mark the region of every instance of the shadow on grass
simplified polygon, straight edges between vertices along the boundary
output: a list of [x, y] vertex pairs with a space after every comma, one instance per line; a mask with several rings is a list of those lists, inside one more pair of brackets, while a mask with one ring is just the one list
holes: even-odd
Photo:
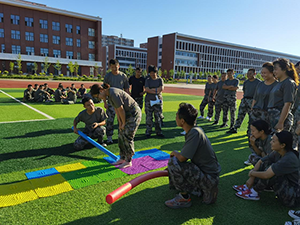
[[27, 133], [26, 134], [21, 136], [6, 137], [3, 139], [15, 139], [24, 138], [35, 137], [47, 135], [58, 134], [62, 134], [71, 133], [73, 132], [71, 128], [66, 128], [68, 129], [55, 129], [41, 130], [33, 132]]

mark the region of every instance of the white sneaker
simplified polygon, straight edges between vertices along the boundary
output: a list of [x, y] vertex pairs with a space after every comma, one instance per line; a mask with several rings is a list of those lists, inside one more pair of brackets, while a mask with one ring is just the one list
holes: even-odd
[[211, 121], [211, 118], [207, 116], [206, 119], [209, 121]]
[[294, 219], [295, 219], [299, 220], [300, 218], [300, 210], [298, 211], [293, 210], [289, 210], [288, 213], [288, 215]]
[[244, 160], [244, 165], [245, 165], [249, 166], [253, 164], [249, 161], [249, 159], [245, 161]]
[[200, 115], [198, 118], [199, 119], [203, 119], [204, 117]]
[[184, 131], [180, 133], [183, 135], [185, 135], [187, 133]]

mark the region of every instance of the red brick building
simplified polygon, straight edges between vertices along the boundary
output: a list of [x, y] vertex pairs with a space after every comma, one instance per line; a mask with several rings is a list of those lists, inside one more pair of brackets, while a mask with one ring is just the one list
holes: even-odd
[[86, 75], [94, 74], [94, 65], [102, 67], [101, 56], [102, 18], [49, 7], [45, 5], [36, 3], [19, 0], [0, 0], [0, 71], [9, 70], [9, 62], [15, 62], [19, 54], [21, 54], [22, 66], [22, 73], [33, 74], [33, 64], [35, 61], [38, 65], [37, 73], [43, 72], [43, 66], [46, 56], [50, 64], [54, 65], [58, 61], [62, 66], [61, 71], [57, 71], [53, 66], [49, 66], [48, 73], [58, 74], [59, 72], [68, 75], [69, 73], [67, 64], [71, 61], [74, 65], [76, 61], [79, 66], [79, 74]]

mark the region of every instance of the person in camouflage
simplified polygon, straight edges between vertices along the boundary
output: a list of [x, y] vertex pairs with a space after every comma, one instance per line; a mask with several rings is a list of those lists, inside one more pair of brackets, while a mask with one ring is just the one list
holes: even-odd
[[171, 208], [183, 208], [191, 206], [191, 201], [190, 194], [201, 196], [203, 195], [203, 203], [208, 204], [212, 204], [217, 200], [219, 176], [221, 169], [214, 151], [210, 142], [204, 132], [200, 127], [195, 126], [198, 112], [191, 104], [185, 103], [180, 103], [176, 116], [176, 125], [186, 130], [185, 143], [181, 151], [182, 152], [175, 151], [171, 152], [168, 164], [169, 180], [169, 185], [170, 189], [175, 189], [180, 192], [176, 197], [165, 202], [165, 205]]
[[233, 188], [238, 191], [235, 196], [248, 200], [259, 200], [260, 198], [259, 193], [267, 189], [272, 189], [277, 197], [284, 206], [293, 207], [298, 206], [300, 197], [299, 193], [299, 170], [300, 166], [299, 157], [299, 153], [292, 148], [293, 136], [289, 131], [282, 131], [274, 134], [272, 138], [271, 145], [273, 151], [268, 155], [257, 162], [253, 170], [250, 170], [248, 174], [249, 178], [245, 185], [234, 185]]
[[204, 92], [205, 94], [201, 103], [199, 107], [200, 115], [198, 118], [199, 119], [205, 118], [204, 115], [204, 109], [208, 104], [208, 111], [206, 119], [210, 121], [213, 115], [213, 104], [209, 103], [212, 101], [214, 89], [216, 85], [212, 82], [212, 78], [209, 74], [207, 78], [207, 83], [206, 83]]
[[222, 88], [227, 78], [227, 73], [222, 73], [221, 76], [221, 80], [218, 82], [214, 91], [213, 99], [215, 100], [215, 120], [213, 124], [211, 125], [217, 125], [220, 117], [221, 110], [223, 110], [223, 124], [226, 124], [228, 120], [228, 118], [224, 116], [224, 95], [225, 89]]
[[[240, 104], [238, 113], [238, 117], [233, 128], [226, 132], [229, 133], [237, 133], [237, 130], [242, 124], [246, 114], [250, 115], [250, 113], [252, 106], [253, 97], [257, 86], [260, 82], [261, 81], [255, 78], [256, 71], [252, 68], [253, 69], [249, 69], [247, 73], [247, 77], [248, 79], [244, 82], [243, 87], [244, 96], [243, 97]], [[249, 126], [248, 128], [247, 135], [249, 132]]]
[[118, 141], [120, 152], [120, 159], [112, 164], [119, 165], [119, 168], [124, 168], [132, 166], [132, 158], [135, 152], [134, 149], [134, 139], [135, 135], [140, 123], [142, 115], [141, 110], [135, 100], [126, 92], [118, 88], [110, 87], [109, 84], [104, 83], [101, 87], [97, 84], [94, 84], [91, 88], [91, 93], [94, 98], [101, 99], [104, 101], [108, 100], [114, 108], [116, 112], [118, 120], [119, 126], [119, 130]]
[[[78, 134], [78, 130], [77, 125], [80, 121], [85, 123], [85, 127], [83, 131], [86, 135], [93, 139], [97, 138], [98, 143], [104, 146], [106, 146], [107, 145], [103, 143], [103, 137], [105, 134], [106, 129], [104, 126], [106, 122], [107, 116], [104, 110], [100, 107], [95, 107], [94, 104], [93, 100], [89, 97], [85, 97], [82, 99], [82, 103], [85, 109], [85, 110], [81, 111], [78, 115], [74, 120], [73, 125], [74, 129], [74, 133]], [[85, 139], [80, 136], [79, 136], [75, 142], [74, 145], [74, 149], [77, 150], [81, 150], [85, 148], [88, 143]]]
[[[161, 127], [162, 123], [161, 124], [162, 117], [163, 101], [162, 92], [164, 89], [164, 85], [163, 80], [162, 78], [157, 76], [157, 67], [153, 65], [148, 66], [148, 71], [150, 75], [149, 78], [146, 79], [145, 84], [145, 92], [147, 93], [145, 99], [146, 124], [146, 138], [150, 138], [151, 137], [153, 122], [153, 115], [154, 113], [155, 123], [155, 131], [157, 136], [163, 138], [164, 138]], [[151, 102], [156, 103], [151, 105]]]
[[[292, 113], [294, 117], [292, 129], [292, 132], [294, 136], [293, 141], [293, 146], [294, 150], [300, 150], [300, 142], [299, 137], [295, 132], [295, 131], [297, 127], [297, 122], [300, 121], [300, 83], [297, 88], [297, 93], [294, 106], [292, 110]], [[295, 64], [296, 73], [298, 74], [298, 78], [300, 75], [300, 61]]]
[[30, 84], [26, 87], [28, 88], [24, 91], [23, 100], [25, 102], [34, 102], [33, 92], [33, 88], [31, 84]]
[[[233, 77], [234, 73], [233, 69], [228, 69], [227, 72], [228, 79], [225, 82], [222, 88], [225, 89], [224, 98], [224, 105], [223, 103], [224, 108], [223, 109], [225, 118], [227, 118], [228, 110], [230, 111], [231, 118], [230, 122], [231, 121], [230, 129], [233, 128], [235, 120], [236, 102], [236, 92], [238, 88], [239, 82], [239, 80]], [[220, 127], [224, 127], [228, 124], [224, 124]]]

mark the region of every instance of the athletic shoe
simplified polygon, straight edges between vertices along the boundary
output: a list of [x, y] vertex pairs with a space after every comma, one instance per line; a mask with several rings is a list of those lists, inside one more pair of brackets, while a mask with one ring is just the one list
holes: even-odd
[[209, 193], [204, 193], [203, 196], [203, 200], [202, 202], [206, 204], [212, 204], [216, 202], [218, 193], [218, 187], [216, 186], [212, 188]]
[[294, 220], [293, 222], [289, 221], [285, 222], [285, 225], [300, 225], [300, 220]]
[[198, 118], [199, 119], [204, 119], [204, 117], [200, 115]]
[[206, 119], [206, 120], [211, 121], [211, 118], [207, 116]]
[[245, 161], [244, 160], [244, 165], [249, 166], [253, 164], [249, 161], [249, 159]]
[[107, 145], [112, 144], [113, 144], [112, 136], [108, 136], [106, 142]]
[[298, 211], [293, 210], [289, 210], [288, 213], [289, 216], [295, 219], [299, 220], [300, 218], [300, 210]]
[[246, 184], [242, 185], [238, 185], [240, 186], [236, 185], [233, 185], [232, 188], [237, 191], [240, 192], [248, 190], [248, 186], [247, 188]]
[[237, 192], [236, 195], [237, 196], [246, 200], [260, 200], [260, 199], [259, 195], [253, 195], [250, 188], [249, 190], [248, 188], [248, 190], [240, 192]]
[[177, 208], [186, 208], [191, 206], [192, 202], [191, 203], [191, 198], [185, 199], [181, 194], [180, 192], [176, 197], [172, 199], [165, 202], [165, 205], [170, 208], [176, 209]]
[[220, 127], [220, 128], [227, 127], [229, 126], [226, 124], [222, 124]]
[[187, 133], [184, 131], [179, 134], [185, 135]]
[[218, 123], [218, 121], [216, 121], [211, 125], [217, 125]]

